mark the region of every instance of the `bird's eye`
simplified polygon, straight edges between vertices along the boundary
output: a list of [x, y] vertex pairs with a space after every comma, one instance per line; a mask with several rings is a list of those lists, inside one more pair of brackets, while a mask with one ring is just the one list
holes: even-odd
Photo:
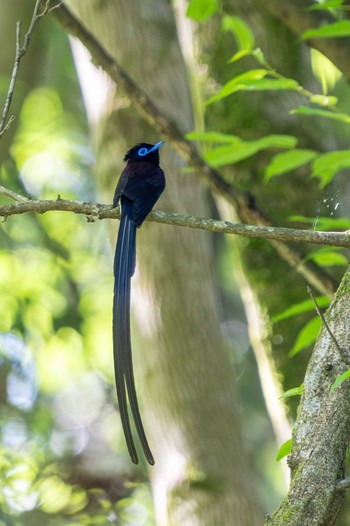
[[148, 151], [148, 149], [144, 147], [142, 149], [141, 147], [138, 151], [138, 156], [143, 156], [147, 155]]

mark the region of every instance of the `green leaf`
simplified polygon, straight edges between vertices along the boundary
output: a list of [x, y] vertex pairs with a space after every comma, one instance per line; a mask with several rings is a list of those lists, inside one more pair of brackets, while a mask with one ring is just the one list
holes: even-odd
[[231, 145], [215, 148], [209, 151], [204, 154], [204, 159], [213, 166], [217, 167], [236, 163], [249, 157], [264, 149], [277, 148], [293, 148], [298, 140], [295, 137], [282, 135], [270, 135], [254, 141], [245, 142], [241, 140]]
[[261, 149], [274, 148], [294, 148], [297, 143], [297, 138], [293, 136], [289, 135], [284, 135], [269, 135], [255, 141], [253, 142], [259, 143]]
[[252, 54], [257, 61], [260, 65], [265, 65], [266, 63], [264, 55], [261, 49], [259, 48], [255, 48], [252, 52]]
[[292, 439], [290, 439], [283, 443], [279, 449], [276, 457], [276, 461], [280, 461], [283, 458], [287, 456], [291, 453], [292, 443]]
[[264, 78], [269, 72], [265, 69], [254, 69], [239, 75], [235, 77], [225, 84], [218, 93], [209, 99], [206, 103], [207, 105], [215, 101], [225, 97], [237, 91], [237, 87], [246, 83], [252, 83], [256, 81]]
[[343, 150], [341, 151], [335, 151], [320, 155], [318, 157], [312, 164], [312, 171], [311, 176], [312, 178], [316, 177], [320, 179], [321, 187], [324, 187], [331, 182], [333, 178], [339, 171], [350, 168], [350, 150]]
[[311, 260], [315, 261], [318, 265], [323, 267], [330, 266], [337, 266], [348, 265], [349, 262], [347, 257], [343, 253], [339, 252], [341, 248], [337, 249], [334, 247], [322, 247], [314, 251], [308, 253], [304, 260], [304, 261]]
[[335, 105], [338, 103], [338, 98], [334, 96], [323, 95], [317, 94], [315, 94], [310, 97], [310, 102], [313, 103], [318, 104], [322, 106], [326, 106]]
[[237, 61], [246, 56], [251, 55], [251, 51], [243, 49], [235, 53], [232, 58], [228, 61], [228, 63], [232, 63]]
[[305, 348], [309, 346], [314, 343], [316, 339], [321, 328], [322, 321], [319, 317], [315, 317], [308, 322], [299, 333], [297, 337], [296, 341], [293, 347], [288, 354], [289, 358], [295, 355]]
[[[327, 231], [327, 230], [332, 231], [343, 229], [346, 230], [350, 229], [350, 220], [345, 218], [320, 217], [317, 217], [317, 229]], [[310, 218], [305, 216], [298, 215], [294, 215], [287, 218], [291, 221], [313, 224], [315, 221], [315, 217]]]
[[[293, 305], [277, 315], [272, 318], [272, 324], [307, 312], [313, 311], [315, 307], [313, 300], [310, 299]], [[330, 303], [330, 299], [326, 296], [319, 296], [315, 299], [320, 308], [327, 307]]]
[[216, 168], [225, 165], [234, 164], [243, 160], [257, 153], [259, 150], [255, 143], [246, 143], [242, 141], [239, 145], [231, 146], [225, 146], [213, 149], [208, 152], [204, 153], [204, 159], [211, 165]]
[[350, 378], [350, 369], [349, 369], [341, 375], [338, 376], [334, 382], [331, 387], [330, 393], [331, 393], [337, 388], [346, 380], [349, 378]]
[[201, 22], [206, 20], [218, 11], [219, 5], [219, 0], [191, 0], [188, 6], [186, 13], [187, 17], [188, 17], [198, 22]]
[[301, 39], [320, 38], [327, 38], [346, 37], [350, 36], [350, 21], [346, 20], [340, 20], [342, 21], [335, 22], [331, 24], [325, 25], [318, 28], [308, 30], [301, 35]]
[[286, 78], [278, 79], [264, 78], [268, 73], [268, 71], [264, 69], [259, 69], [255, 70], [251, 70], [232, 79], [224, 85], [220, 91], [206, 102], [206, 106], [216, 101], [226, 97], [238, 91], [262, 91], [285, 90], [296, 90], [299, 86], [298, 82], [293, 79]]
[[283, 174], [306, 164], [312, 160], [318, 153], [314, 151], [305, 149], [294, 149], [294, 150], [275, 155], [266, 170], [264, 179], [267, 183], [272, 177]]
[[287, 398], [297, 396], [301, 396], [301, 395], [303, 391], [304, 384], [303, 383], [298, 386], [299, 387], [292, 388], [284, 392], [280, 397], [281, 398]]
[[337, 113], [327, 110], [305, 107], [302, 106], [289, 112], [292, 114], [298, 114], [310, 116], [315, 116], [327, 118], [347, 123], [348, 125], [350, 122], [350, 115], [343, 113]]
[[288, 78], [276, 79], [265, 78], [255, 83], [249, 83], [245, 86], [243, 85], [239, 90], [256, 91], [264, 91], [285, 90], [296, 90], [299, 86], [298, 82], [293, 79]]
[[305, 10], [309, 11], [318, 10], [332, 9], [336, 9], [341, 8], [343, 4], [343, 0], [329, 0], [322, 3], [318, 3], [316, 2], [310, 6]]
[[229, 31], [233, 34], [236, 41], [237, 47], [240, 51], [244, 50], [250, 52], [254, 47], [255, 43], [254, 34], [246, 23], [240, 18], [236, 16], [225, 15], [223, 18], [223, 27], [224, 31]]

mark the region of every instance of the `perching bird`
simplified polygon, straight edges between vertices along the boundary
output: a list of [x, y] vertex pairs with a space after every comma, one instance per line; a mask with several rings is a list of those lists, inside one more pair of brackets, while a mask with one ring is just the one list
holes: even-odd
[[131, 430], [127, 404], [127, 395], [129, 401], [136, 429], [146, 458], [149, 464], [154, 465], [154, 459], [147, 441], [139, 411], [135, 387], [132, 360], [130, 329], [130, 292], [131, 278], [134, 273], [136, 256], [136, 229], [140, 227], [165, 188], [165, 179], [163, 170], [159, 167], [159, 149], [164, 142], [159, 142], [155, 145], [144, 143], [138, 144], [129, 150], [123, 159], [127, 164], [121, 175], [114, 194], [113, 206], [117, 207], [119, 200], [121, 205], [120, 222], [114, 264], [113, 337], [114, 364], [117, 395], [122, 424], [129, 453], [132, 461], [137, 464], [138, 458]]

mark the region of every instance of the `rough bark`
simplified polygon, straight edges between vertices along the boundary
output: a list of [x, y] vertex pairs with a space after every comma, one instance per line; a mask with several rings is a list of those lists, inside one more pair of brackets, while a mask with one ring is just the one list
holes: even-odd
[[[261, 513], [255, 497], [251, 474], [243, 442], [233, 373], [220, 330], [217, 292], [212, 262], [214, 256], [211, 238], [206, 234], [146, 224], [138, 234], [138, 274], [134, 280], [133, 308], [139, 329], [139, 339], [134, 341], [135, 367], [140, 372], [142, 365], [145, 379], [141, 400], [147, 429], [156, 459], [156, 465], [151, 474], [158, 524], [204, 525], [233, 524], [244, 526], [261, 524]], [[67, 2], [108, 51], [118, 60], [165, 114], [184, 132], [193, 128], [191, 103], [184, 62], [178, 45], [172, 11], [168, 2], [100, 1]], [[130, 144], [146, 139], [150, 141], [154, 138], [152, 132], [120, 97], [113, 100], [100, 131], [98, 163], [108, 180], [110, 196], [116, 181], [115, 174], [120, 172], [122, 155]], [[205, 189], [194, 176], [181, 174], [184, 163], [168, 146], [161, 153], [162, 165], [167, 175], [167, 189], [158, 206], [202, 215], [208, 214]]]
[[[344, 490], [339, 489], [339, 481], [344, 477], [346, 448], [349, 442], [350, 430], [350, 416], [349, 409], [350, 383], [347, 379], [332, 393], [331, 388], [336, 378], [349, 368], [338, 351], [325, 327], [322, 328], [307, 370], [304, 385], [304, 390], [293, 435], [293, 446], [289, 461], [291, 472], [291, 485], [287, 496], [274, 514], [265, 521], [266, 526], [332, 526], [335, 522], [344, 500]], [[348, 269], [342, 281], [332, 304], [327, 312], [326, 319], [341, 348], [350, 356], [349, 306], [350, 302], [350, 273]]]

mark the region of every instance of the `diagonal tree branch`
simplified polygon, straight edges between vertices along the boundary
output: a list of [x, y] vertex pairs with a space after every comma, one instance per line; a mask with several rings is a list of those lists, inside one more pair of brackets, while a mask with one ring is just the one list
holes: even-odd
[[[90, 52], [95, 63], [100, 65], [106, 72], [118, 85], [129, 98], [135, 108], [153, 127], [157, 129], [161, 136], [169, 140], [181, 156], [192, 166], [196, 169], [198, 174], [212, 190], [224, 196], [235, 208], [237, 214], [242, 222], [271, 227], [271, 222], [256, 206], [253, 196], [244, 194], [226, 181], [219, 172], [208, 165], [200, 156], [194, 144], [187, 141], [175, 125], [167, 120], [144, 92], [133, 81], [122, 68], [94, 37], [65, 6], [61, 5], [54, 13], [54, 17], [72, 34], [78, 38]], [[291, 247], [279, 240], [271, 240], [271, 244], [275, 247], [281, 258], [304, 277], [309, 284], [323, 294], [332, 295], [336, 287], [336, 283], [325, 271], [312, 262], [303, 262], [304, 254], [295, 247]]]
[[[269, 227], [240, 224], [235, 224], [231, 222], [158, 211], [152, 211], [146, 220], [170, 225], [203, 230], [225, 234], [232, 234], [246, 237], [263, 238], [269, 240], [298, 243], [308, 243], [326, 246], [333, 246], [350, 248], [350, 232], [331, 232], [313, 231], [280, 227]], [[68, 211], [86, 216], [89, 221], [120, 218], [119, 208], [114, 208], [110, 205], [88, 202], [65, 200], [58, 196], [57, 200], [35, 200], [21, 196], [0, 186], [0, 193], [14, 199], [15, 203], [0, 206], [0, 216], [6, 220], [9, 216], [32, 212], [41, 214], [50, 211]]]

